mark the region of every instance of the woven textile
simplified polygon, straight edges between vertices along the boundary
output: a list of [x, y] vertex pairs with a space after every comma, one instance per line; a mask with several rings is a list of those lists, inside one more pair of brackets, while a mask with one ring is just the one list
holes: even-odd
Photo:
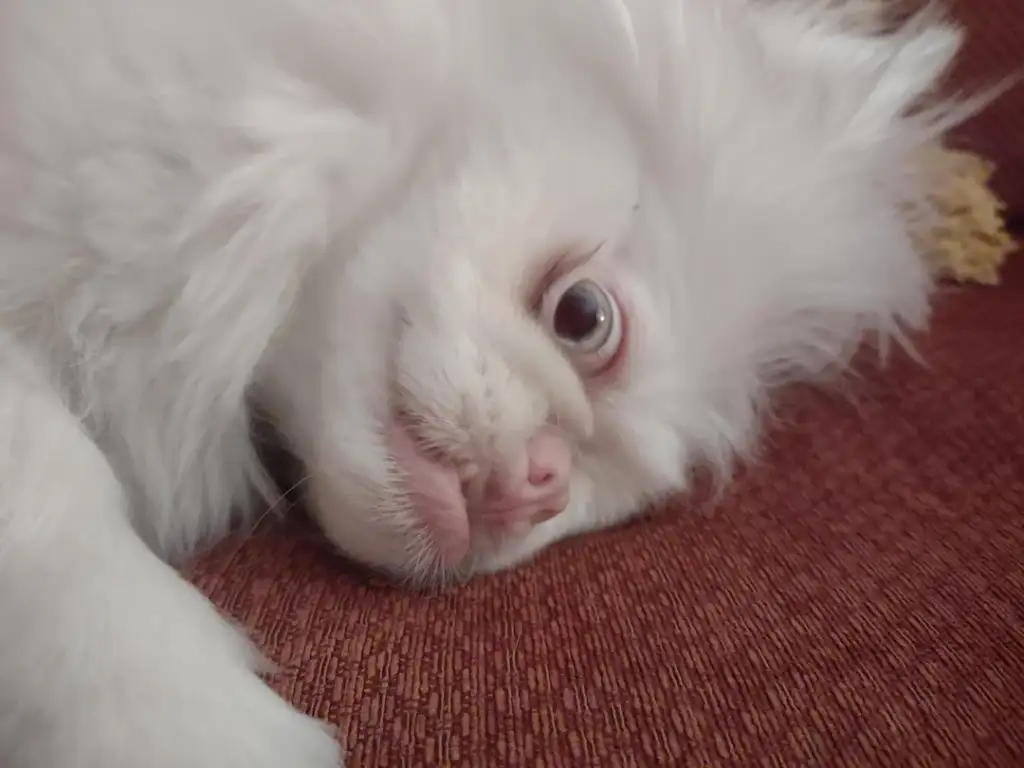
[[[974, 90], [998, 84], [1010, 78], [1024, 76], [1024, 3], [1020, 0], [954, 0], [951, 5], [956, 15], [966, 28], [966, 39], [960, 62], [952, 77], [952, 87]], [[1024, 216], [1024, 81], [1004, 94], [981, 114], [968, 122], [955, 138], [956, 144], [995, 160], [998, 169], [992, 185], [1018, 218]]]
[[823, 393], [796, 392], [767, 443], [764, 463], [742, 474], [716, 507], [700, 496], [621, 529], [565, 543], [518, 572], [479, 580], [442, 596], [408, 595], [349, 569], [318, 546], [312, 532], [299, 522], [227, 543], [200, 563], [193, 578], [227, 613], [242, 622], [283, 669], [274, 683], [293, 703], [338, 725], [354, 766], [887, 766], [1024, 766], [1024, 354], [1024, 259], [1014, 259], [1000, 288], [953, 288], [939, 305], [936, 331], [923, 346], [929, 369], [898, 358], [884, 374], [870, 373], [855, 386], [853, 402]]

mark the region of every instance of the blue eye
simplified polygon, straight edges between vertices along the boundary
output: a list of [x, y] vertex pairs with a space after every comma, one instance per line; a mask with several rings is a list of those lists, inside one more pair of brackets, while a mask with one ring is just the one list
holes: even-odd
[[604, 290], [591, 280], [583, 279], [573, 284], [559, 297], [553, 313], [552, 322], [552, 330], [558, 339], [575, 350], [597, 350], [604, 346], [613, 334], [615, 321], [612, 300]]
[[549, 332], [579, 373], [588, 378], [602, 375], [620, 360], [625, 336], [620, 306], [614, 294], [593, 279], [585, 278], [567, 278], [550, 289], [544, 299], [542, 315]]

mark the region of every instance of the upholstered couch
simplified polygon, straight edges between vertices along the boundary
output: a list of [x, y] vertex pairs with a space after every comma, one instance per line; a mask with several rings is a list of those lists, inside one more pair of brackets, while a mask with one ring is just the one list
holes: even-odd
[[[272, 682], [290, 701], [336, 725], [352, 766], [979, 766], [1024, 766], [1024, 258], [1010, 260], [999, 287], [949, 286], [938, 304], [935, 333], [924, 344], [927, 368], [898, 357], [884, 375], [870, 374], [858, 384], [856, 402], [795, 390], [768, 442], [765, 462], [743, 472], [725, 498], [713, 505], [701, 492], [620, 529], [561, 544], [520, 571], [478, 580], [441, 596], [412, 595], [352, 569], [321, 546], [312, 527], [301, 520], [266, 525], [249, 537], [234, 538], [190, 566], [190, 576], [225, 612], [245, 626], [281, 669]], [[1024, 65], [1023, 0], [961, 0], [957, 8], [972, 33], [956, 82], [973, 85], [993, 81]], [[1024, 92], [1007, 94], [957, 140], [999, 162], [996, 188], [1017, 211], [1024, 211]]]

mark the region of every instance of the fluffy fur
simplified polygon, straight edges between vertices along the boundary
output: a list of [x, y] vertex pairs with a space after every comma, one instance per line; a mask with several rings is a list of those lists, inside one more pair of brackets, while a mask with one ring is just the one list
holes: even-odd
[[[621, 522], [652, 499], [684, 488], [687, 469], [700, 461], [722, 468], [752, 446], [765, 397], [778, 385], [840, 370], [861, 341], [925, 325], [931, 285], [907, 234], [906, 213], [921, 216], [926, 182], [914, 169], [915, 152], [944, 127], [940, 111], [919, 109], [958, 49], [959, 33], [930, 11], [886, 31], [861, 24], [852, 5], [815, 0], [209, 0], [7, 0], [0, 7], [0, 725], [0, 763], [9, 768], [325, 768], [341, 765], [339, 747], [316, 723], [293, 711], [253, 674], [259, 658], [167, 564], [266, 509], [275, 492], [249, 437], [254, 407], [266, 412], [306, 469], [309, 501], [326, 534], [344, 553], [405, 580], [443, 580], [513, 566], [562, 537]], [[472, 517], [470, 549], [457, 563], [443, 563], [415, 517], [384, 433], [396, 415], [413, 420], [423, 446], [459, 465], [467, 482], [515, 465], [535, 429], [556, 424], [574, 457], [568, 508], [547, 522], [497, 525]], [[607, 375], [591, 380], [572, 363], [530, 303], [540, 278], [559, 257], [591, 258], [576, 270], [614, 291], [624, 318], [625, 359]]]

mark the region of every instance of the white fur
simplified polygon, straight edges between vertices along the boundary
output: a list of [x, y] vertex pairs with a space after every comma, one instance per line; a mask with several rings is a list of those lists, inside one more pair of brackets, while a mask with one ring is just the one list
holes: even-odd
[[[774, 386], [839, 370], [863, 338], [887, 338], [926, 322], [930, 282], [907, 234], [907, 216], [928, 215], [913, 153], [939, 130], [935, 112], [917, 110], [955, 54], [959, 34], [930, 12], [885, 36], [827, 0], [263, 0], [7, 0], [0, 9], [0, 764], [10, 768], [316, 768], [340, 765], [338, 749], [324, 730], [284, 705], [253, 673], [259, 658], [163, 560], [172, 561], [265, 509], [274, 487], [258, 461], [249, 433], [254, 402], [267, 412], [306, 468], [313, 511], [340, 550], [403, 579], [442, 579], [513, 566], [559, 538], [621, 522], [655, 498], [685, 488], [686, 469], [705, 460], [722, 469], [754, 444], [759, 413]], [[534, 529], [500, 533], [476, 525], [471, 555], [457, 572], [444, 571], [409, 513], [381, 429], [394, 407], [419, 413], [426, 438], [449, 455], [490, 468], [514, 461], [530, 431], [555, 421], [572, 441], [577, 458], [569, 510]], [[597, 250], [588, 273], [617, 286], [629, 321], [630, 354], [618, 378], [597, 387], [583, 382], [524, 304], [536, 274], [555, 255]]]

